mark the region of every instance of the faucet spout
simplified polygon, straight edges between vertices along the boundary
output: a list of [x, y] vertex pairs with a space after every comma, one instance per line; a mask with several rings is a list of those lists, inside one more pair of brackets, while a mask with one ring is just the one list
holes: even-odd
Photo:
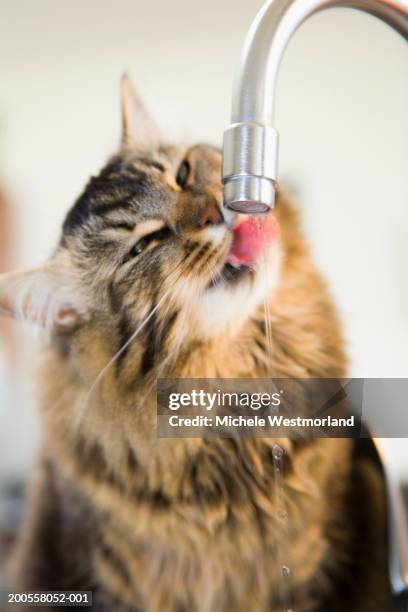
[[408, 0], [268, 0], [257, 15], [247, 35], [233, 95], [232, 114], [232, 123], [224, 133], [223, 170], [224, 194], [224, 206], [233, 210], [249, 214], [266, 212], [275, 205], [275, 183], [277, 178], [278, 134], [273, 126], [275, 96], [278, 70], [284, 50], [294, 32], [309, 16], [326, 8], [341, 6], [355, 8], [372, 14], [390, 25], [407, 39], [408, 35]]

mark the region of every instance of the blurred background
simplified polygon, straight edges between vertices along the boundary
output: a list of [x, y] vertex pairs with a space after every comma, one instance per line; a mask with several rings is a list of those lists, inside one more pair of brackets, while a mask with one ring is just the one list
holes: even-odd
[[[61, 221], [91, 173], [95, 173], [118, 144], [120, 128], [118, 84], [125, 69], [168, 136], [180, 142], [205, 141], [220, 145], [229, 117], [232, 83], [246, 31], [262, 2], [258, 0], [69, 0], [1, 0], [0, 50], [0, 270], [40, 264], [50, 254], [57, 241]], [[346, 9], [334, 9], [312, 17], [296, 34], [285, 54], [279, 79], [276, 125], [280, 133], [280, 175], [298, 199], [317, 262], [329, 281], [343, 317], [351, 359], [351, 375], [369, 377], [408, 377], [408, 190], [407, 171], [408, 149], [408, 55], [405, 41], [384, 24], [367, 15]], [[39, 438], [31, 385], [31, 371], [35, 356], [35, 339], [31, 330], [0, 321], [0, 520], [4, 528], [16, 519], [16, 501], [33, 468]], [[394, 440], [397, 467], [408, 480], [408, 452], [404, 452], [404, 440]]]

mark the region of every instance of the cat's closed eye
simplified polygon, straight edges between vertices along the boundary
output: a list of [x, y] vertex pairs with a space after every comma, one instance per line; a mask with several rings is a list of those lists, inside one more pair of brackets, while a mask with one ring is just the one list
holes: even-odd
[[172, 233], [171, 229], [166, 226], [149, 234], [144, 236], [134, 244], [130, 250], [126, 253], [122, 259], [121, 263], [124, 264], [140, 255], [145, 251], [148, 246], [154, 242], [160, 242], [169, 237]]

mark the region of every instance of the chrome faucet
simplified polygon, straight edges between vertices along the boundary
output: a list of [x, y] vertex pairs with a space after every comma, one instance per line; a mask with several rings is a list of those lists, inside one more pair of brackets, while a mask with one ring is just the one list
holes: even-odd
[[[257, 15], [247, 35], [233, 93], [232, 122], [224, 134], [223, 165], [224, 207], [246, 214], [265, 213], [275, 206], [275, 183], [277, 178], [278, 134], [273, 125], [275, 96], [278, 71], [284, 50], [294, 32], [309, 16], [326, 8], [341, 6], [355, 8], [369, 13], [383, 20], [408, 40], [408, 0], [268, 0]], [[391, 588], [396, 597], [408, 597], [408, 514], [403, 505], [398, 480], [384, 456], [385, 441], [374, 438], [379, 458], [382, 462], [387, 490], [390, 560], [389, 567]]]
[[275, 95], [278, 70], [284, 50], [292, 35], [307, 17], [326, 8], [339, 6], [355, 8], [372, 14], [392, 26], [408, 39], [408, 0], [269, 0], [259, 12], [248, 33], [237, 77], [233, 96], [232, 115], [232, 123], [224, 134], [223, 172], [224, 192], [224, 206], [233, 210], [244, 213], [264, 213], [274, 206], [275, 198], [275, 182], [277, 178], [278, 134], [273, 126]]

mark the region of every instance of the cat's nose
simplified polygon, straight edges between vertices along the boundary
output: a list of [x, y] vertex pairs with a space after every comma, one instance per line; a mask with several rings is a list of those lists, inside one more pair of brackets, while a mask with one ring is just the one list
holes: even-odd
[[206, 203], [197, 214], [196, 219], [196, 228], [202, 228], [211, 225], [219, 225], [224, 222], [224, 218], [222, 213], [216, 201], [212, 199], [206, 202]]

